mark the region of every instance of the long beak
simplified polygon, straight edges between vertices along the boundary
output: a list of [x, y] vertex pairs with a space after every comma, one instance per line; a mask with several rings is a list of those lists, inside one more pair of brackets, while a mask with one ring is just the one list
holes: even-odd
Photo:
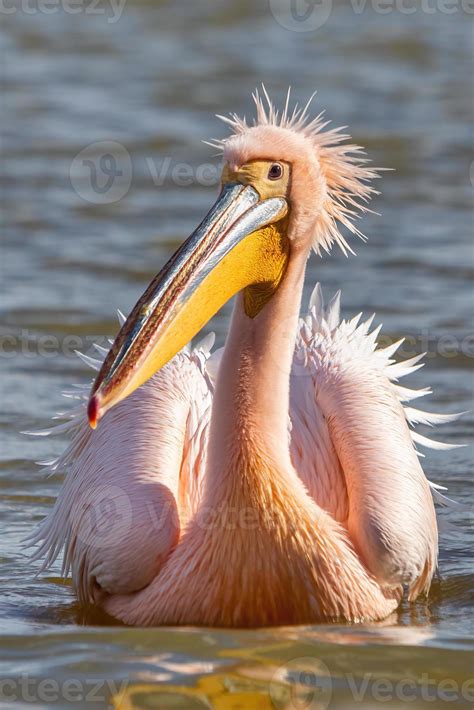
[[224, 186], [216, 202], [200, 225], [182, 245], [153, 280], [122, 327], [107, 356], [92, 389], [88, 407], [89, 422], [93, 429], [105, 412], [140, 386], [182, 349], [189, 341], [234, 294], [248, 286], [259, 284], [267, 291], [275, 290], [285, 270], [288, 256], [288, 247], [284, 230], [279, 228], [288, 211], [287, 201], [281, 197], [262, 200], [253, 186], [235, 183]]

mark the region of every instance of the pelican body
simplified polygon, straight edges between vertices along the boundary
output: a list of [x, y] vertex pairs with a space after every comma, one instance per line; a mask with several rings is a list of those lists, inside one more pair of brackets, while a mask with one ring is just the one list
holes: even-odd
[[[409, 426], [417, 422], [443, 422], [453, 417], [420, 412], [403, 404], [426, 393], [399, 386], [398, 379], [417, 368], [417, 358], [398, 364], [392, 357], [400, 343], [380, 350], [369, 321], [340, 320], [338, 295], [325, 308], [319, 286], [314, 291], [307, 316], [299, 317], [307, 259], [312, 251], [330, 250], [334, 242], [346, 252], [351, 249], [339, 230], [341, 225], [360, 236], [352, 221], [374, 192], [369, 182], [378, 175], [339, 129], [326, 130], [321, 115], [310, 121], [307, 108], [289, 113], [288, 100], [281, 114], [256, 93], [257, 118], [252, 126], [234, 115], [226, 120], [233, 133], [217, 145], [223, 152], [222, 191], [211, 211], [154, 279], [125, 322], [103, 362], [85, 359], [99, 370], [88, 399], [80, 404], [60, 430], [72, 433], [68, 450], [49, 467], [68, 473], [54, 507], [35, 534], [36, 554], [48, 567], [64, 547], [63, 573], [71, 571], [76, 596], [130, 625], [186, 624], [231, 627], [384, 619], [398, 607], [405, 587], [411, 600], [428, 591], [437, 562], [437, 525], [430, 485], [421, 468], [414, 443], [430, 444]], [[184, 346], [234, 294], [236, 299], [225, 347], [211, 354], [208, 340], [193, 350]]]

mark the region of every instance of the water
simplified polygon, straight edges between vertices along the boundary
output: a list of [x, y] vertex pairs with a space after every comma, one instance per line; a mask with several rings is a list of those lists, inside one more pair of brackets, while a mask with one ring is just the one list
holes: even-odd
[[[24, 2], [4, 18], [3, 171], [2, 190], [4, 207], [2, 328], [1, 501], [2, 663], [4, 707], [69, 707], [210, 707], [223, 708], [374, 707], [384, 700], [387, 707], [440, 707], [447, 699], [470, 708], [474, 689], [464, 683], [472, 673], [472, 516], [462, 509], [441, 517], [440, 577], [434, 583], [430, 597], [381, 624], [359, 627], [337, 625], [241, 632], [191, 629], [131, 629], [109, 625], [77, 608], [69, 585], [62, 583], [57, 569], [36, 579], [19, 542], [50, 509], [61, 483], [59, 475], [45, 480], [32, 462], [58, 453], [63, 442], [25, 438], [19, 431], [43, 426], [64, 403], [59, 393], [73, 382], [88, 381], [87, 368], [71, 353], [75, 346], [87, 351], [93, 339], [116, 333], [115, 307], [127, 312], [158, 268], [205, 213], [216, 193], [211, 166], [203, 178], [199, 166], [217, 161], [199, 140], [226, 134], [212, 114], [230, 111], [251, 114], [250, 90], [262, 80], [280, 101], [289, 83], [301, 101], [318, 88], [315, 109], [326, 108], [334, 124], [348, 124], [355, 139], [366, 146], [375, 164], [397, 169], [384, 175], [375, 208], [383, 214], [363, 220], [369, 243], [356, 245], [358, 256], [347, 260], [339, 253], [311, 263], [306, 292], [320, 279], [328, 295], [342, 286], [344, 314], [376, 311], [389, 337], [410, 336], [404, 354], [428, 349], [427, 366], [410, 378], [414, 386], [433, 386], [430, 410], [471, 411], [459, 422], [444, 426], [438, 437], [453, 444], [472, 441], [473, 289], [471, 133], [468, 120], [472, 86], [468, 64], [472, 56], [471, 16], [460, 8], [448, 15], [435, 3], [411, 14], [396, 10], [382, 15], [369, 4], [323, 4], [318, 11], [333, 10], [323, 27], [303, 33], [285, 4], [239, 2], [181, 4], [128, 0], [118, 20], [107, 2], [79, 14], [31, 12]], [[92, 204], [90, 186], [73, 172], [74, 190], [68, 174], [75, 155], [89, 144], [106, 140], [121, 142], [132, 158], [133, 180], [122, 200]], [[470, 448], [427, 454], [424, 469], [458, 501], [469, 502], [472, 465]], [[227, 325], [228, 306], [210, 324], [222, 343]], [[299, 682], [303, 700], [290, 689], [289, 681]]]

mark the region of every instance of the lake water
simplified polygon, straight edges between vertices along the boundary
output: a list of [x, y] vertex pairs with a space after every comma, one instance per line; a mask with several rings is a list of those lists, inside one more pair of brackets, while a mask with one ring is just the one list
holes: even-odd
[[[16, 0], [3, 7], [2, 188], [3, 201], [2, 394], [0, 471], [2, 663], [1, 708], [37, 707], [206, 708], [266, 708], [441, 707], [447, 701], [460, 708], [474, 705], [472, 682], [473, 572], [471, 552], [474, 518], [469, 510], [441, 511], [440, 567], [428, 600], [403, 609], [385, 623], [366, 626], [334, 625], [252, 631], [184, 629], [133, 629], [108, 625], [77, 608], [70, 586], [61, 582], [58, 568], [37, 577], [19, 543], [50, 509], [61, 485], [60, 475], [45, 479], [33, 462], [59, 453], [64, 441], [24, 437], [19, 431], [46, 426], [51, 415], [65, 407], [60, 391], [91, 376], [71, 350], [89, 351], [92, 341], [117, 332], [116, 307], [127, 313], [152, 276], [205, 213], [215, 194], [216, 159], [201, 140], [225, 135], [225, 128], [212, 116], [217, 112], [252, 113], [250, 91], [263, 80], [278, 101], [290, 83], [300, 101], [316, 89], [315, 110], [325, 109], [335, 125], [346, 124], [377, 164], [396, 169], [384, 175], [374, 208], [382, 214], [363, 219], [369, 244], [355, 244], [359, 256], [346, 259], [339, 253], [311, 261], [306, 292], [320, 279], [327, 295], [342, 287], [344, 314], [375, 311], [390, 339], [407, 334], [406, 355], [428, 349], [427, 366], [410, 378], [413, 385], [434, 387], [427, 409], [446, 412], [472, 410], [458, 422], [444, 426], [436, 436], [450, 443], [472, 442], [474, 270], [472, 206], [474, 172], [469, 114], [472, 95], [472, 17], [467, 3], [327, 2], [298, 6], [287, 1], [177, 3], [140, 0], [77, 4]], [[446, 452], [428, 452], [422, 463], [433, 481], [448, 486], [450, 496], [467, 505], [471, 497], [472, 449], [461, 448]], [[79, 171], [77, 154], [83, 150], [102, 175], [98, 191]], [[227, 328], [229, 305], [209, 324], [221, 344]], [[124, 147], [98, 164], [102, 141], [115, 141]], [[122, 170], [110, 201], [104, 184]]]

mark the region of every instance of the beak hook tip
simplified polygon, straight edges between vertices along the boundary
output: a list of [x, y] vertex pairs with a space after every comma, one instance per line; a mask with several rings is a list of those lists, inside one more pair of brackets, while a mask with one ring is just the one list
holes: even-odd
[[89, 401], [87, 409], [87, 413], [90, 427], [95, 430], [100, 417], [99, 408], [99, 398], [96, 393], [95, 395], [93, 395]]

